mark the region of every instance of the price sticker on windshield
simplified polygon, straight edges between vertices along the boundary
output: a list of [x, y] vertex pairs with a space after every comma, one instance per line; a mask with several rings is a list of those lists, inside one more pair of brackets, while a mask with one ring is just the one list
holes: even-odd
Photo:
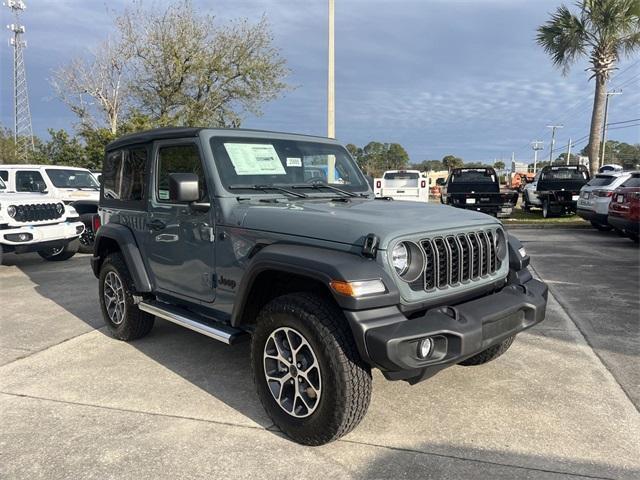
[[286, 175], [285, 169], [275, 149], [272, 144], [255, 144], [223, 143], [237, 175]]

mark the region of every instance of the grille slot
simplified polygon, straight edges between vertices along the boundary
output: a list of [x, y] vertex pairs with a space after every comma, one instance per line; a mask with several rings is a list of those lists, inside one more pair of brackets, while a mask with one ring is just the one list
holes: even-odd
[[486, 230], [421, 240], [420, 244], [424, 251], [427, 259], [422, 286], [416, 282], [410, 286], [417, 291], [421, 288], [427, 291], [436, 289], [441, 289], [492, 275], [499, 269], [500, 263], [497, 258], [496, 235], [494, 231]]
[[15, 205], [16, 212], [13, 218], [18, 222], [28, 222], [52, 220], [62, 217], [62, 213], [58, 213], [55, 203], [48, 203], [45, 204]]

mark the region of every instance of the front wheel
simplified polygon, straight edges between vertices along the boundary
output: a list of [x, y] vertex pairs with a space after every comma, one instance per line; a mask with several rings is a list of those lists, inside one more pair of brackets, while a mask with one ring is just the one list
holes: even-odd
[[550, 202], [548, 199], [544, 199], [542, 203], [542, 210], [543, 218], [550, 218], [552, 215], [551, 211]]
[[48, 261], [64, 261], [69, 259], [75, 255], [78, 251], [79, 247], [79, 240], [73, 240], [65, 244], [55, 247], [51, 247], [44, 249], [40, 250], [39, 249], [37, 253], [44, 259]]
[[366, 413], [370, 400], [372, 379], [369, 367], [361, 360], [351, 333], [341, 311], [328, 299], [310, 293], [295, 293], [276, 298], [266, 305], [259, 315], [251, 343], [251, 362], [258, 395], [267, 413], [278, 427], [296, 442], [307, 445], [321, 445], [340, 438], [357, 426]]

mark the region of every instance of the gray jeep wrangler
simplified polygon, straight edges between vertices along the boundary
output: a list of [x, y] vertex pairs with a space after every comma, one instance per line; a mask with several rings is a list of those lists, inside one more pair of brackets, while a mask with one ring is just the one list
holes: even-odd
[[101, 184], [100, 213], [102, 225], [97, 233], [92, 268], [99, 281], [99, 296], [104, 320], [115, 338], [130, 341], [147, 335], [157, 316], [228, 344], [250, 338], [253, 375], [260, 401], [277, 426], [297, 442], [316, 446], [336, 439], [352, 430], [364, 416], [370, 400], [373, 368], [379, 368], [387, 379], [418, 383], [450, 365], [480, 365], [498, 357], [510, 347], [516, 334], [544, 320], [547, 288], [528, 273], [529, 258], [519, 241], [504, 231], [500, 222], [488, 215], [441, 205], [375, 198], [363, 174], [343, 147], [327, 138], [245, 130], [173, 128], [153, 130], [120, 138], [107, 146]]

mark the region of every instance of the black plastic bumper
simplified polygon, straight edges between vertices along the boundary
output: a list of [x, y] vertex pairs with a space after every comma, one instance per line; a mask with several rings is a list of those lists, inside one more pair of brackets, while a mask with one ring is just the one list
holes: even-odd
[[613, 227], [626, 233], [629, 233], [637, 235], [640, 231], [640, 222], [630, 220], [626, 218], [609, 215], [608, 218], [608, 223]]
[[[428, 310], [421, 317], [408, 319], [396, 306], [372, 310], [345, 312], [355, 336], [362, 357], [373, 366], [380, 369], [389, 380], [406, 380], [413, 384], [425, 379], [445, 368], [454, 365], [544, 320], [547, 301], [547, 288], [545, 283], [532, 279], [525, 269], [499, 292], [457, 305], [440, 307]], [[433, 354], [426, 359], [420, 359], [417, 354], [420, 340], [430, 336], [434, 342]]]

